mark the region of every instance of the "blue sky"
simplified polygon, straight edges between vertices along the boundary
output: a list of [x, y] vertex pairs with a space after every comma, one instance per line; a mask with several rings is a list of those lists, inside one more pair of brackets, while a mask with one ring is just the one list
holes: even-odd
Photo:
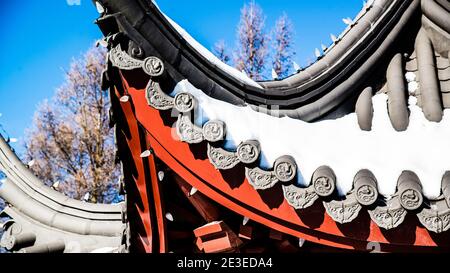
[[[28, 0], [24, 1], [0, 1], [0, 34], [2, 38], [0, 45], [0, 113], [0, 123], [12, 137], [22, 138], [26, 129], [31, 126], [33, 114], [38, 104], [46, 98], [51, 98], [56, 88], [64, 82], [64, 70], [68, 68], [72, 59], [80, 56], [101, 37], [101, 33], [93, 23], [98, 15], [90, 0], [79, 0], [81, 5], [69, 5], [69, 3], [77, 3], [78, 0]], [[329, 33], [339, 34], [345, 27], [342, 18], [355, 16], [362, 7], [362, 0], [347, 0], [343, 1], [329, 0], [314, 1], [308, 0], [256, 0], [267, 15], [266, 24], [269, 30], [274, 24], [276, 19], [285, 11], [294, 23], [296, 31], [295, 47], [297, 52], [297, 62], [302, 65], [314, 59], [314, 49], [322, 43], [330, 44]], [[224, 1], [212, 0], [157, 0], [159, 7], [169, 16], [184, 28], [209, 50], [217, 40], [224, 39], [232, 51], [236, 34], [236, 25], [239, 20], [240, 9], [246, 1], [240, 0], [228, 0]], [[20, 140], [16, 145], [22, 145]]]

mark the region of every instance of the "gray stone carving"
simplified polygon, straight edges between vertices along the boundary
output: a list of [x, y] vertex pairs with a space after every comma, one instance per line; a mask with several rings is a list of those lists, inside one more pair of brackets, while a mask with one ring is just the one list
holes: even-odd
[[109, 58], [113, 66], [123, 70], [130, 70], [137, 69], [142, 67], [142, 62], [141, 60], [135, 59], [130, 56], [124, 51], [121, 48], [120, 44], [113, 48], [111, 49], [109, 53]]
[[203, 130], [192, 123], [192, 122], [189, 116], [187, 115], [180, 114], [176, 125], [176, 130], [179, 137], [181, 141], [191, 144], [196, 144], [200, 143], [204, 140], [203, 135]]
[[295, 177], [297, 173], [297, 166], [294, 159], [292, 157], [288, 156], [283, 156], [276, 160], [275, 164], [274, 165], [274, 172], [276, 177], [282, 182], [288, 182], [292, 181]]
[[444, 198], [447, 204], [447, 208], [448, 206], [450, 209], [450, 171], [447, 171], [444, 175], [441, 182], [441, 187], [443, 195]]
[[369, 185], [363, 185], [357, 189], [356, 192], [356, 196], [357, 200], [360, 204], [368, 206], [371, 205], [376, 202], [376, 201], [378, 197], [378, 191], [373, 187]]
[[132, 70], [142, 68], [144, 72], [150, 76], [155, 77], [161, 76], [164, 72], [164, 66], [163, 62], [159, 58], [151, 56], [145, 59], [144, 61], [136, 59], [130, 56], [124, 51], [121, 48], [120, 44], [110, 50], [109, 54], [109, 58], [113, 66], [123, 70]]
[[382, 207], [382, 206], [377, 207], [373, 210], [369, 210], [369, 214], [371, 218], [378, 226], [387, 230], [392, 229], [397, 227], [404, 221], [407, 211], [401, 206], [397, 197], [395, 197], [387, 201], [386, 206]]
[[322, 166], [317, 169], [313, 175], [312, 181], [314, 190], [319, 196], [323, 197], [327, 197], [331, 195], [332, 195], [336, 188], [336, 178], [334, 172], [327, 166]]
[[323, 202], [325, 208], [329, 216], [335, 221], [342, 224], [348, 223], [353, 221], [358, 215], [362, 207], [356, 200], [355, 198], [348, 198], [343, 201], [339, 201]]
[[312, 187], [305, 188], [301, 188], [294, 185], [291, 185], [287, 186], [283, 186], [284, 196], [287, 201], [293, 208], [298, 209], [304, 209], [309, 207], [312, 206], [319, 197]]
[[409, 189], [404, 191], [403, 191], [400, 196], [400, 200], [401, 204], [405, 209], [412, 210], [418, 209], [421, 205], [423, 201], [423, 199], [420, 193], [413, 189]]
[[155, 57], [149, 57], [145, 59], [142, 65], [142, 67], [145, 73], [153, 77], [157, 77], [162, 75], [164, 72], [164, 65], [162, 61], [159, 58]]
[[261, 152], [259, 142], [255, 141], [247, 141], [240, 144], [237, 149], [237, 154], [242, 163], [248, 164], [252, 164], [256, 162], [259, 158]]
[[174, 101], [175, 107], [179, 112], [183, 113], [187, 113], [193, 111], [195, 107], [195, 101], [194, 97], [190, 94], [185, 92], [183, 92], [176, 95]]
[[146, 88], [146, 98], [149, 105], [154, 108], [158, 110], [171, 110], [174, 104], [174, 99], [162, 91], [160, 86], [157, 82], [150, 80]]
[[221, 121], [208, 121], [203, 127], [203, 131], [204, 137], [207, 141], [212, 142], [218, 142], [224, 140], [226, 135], [226, 129], [225, 124]]
[[421, 183], [418, 177], [414, 172], [408, 171], [404, 171], [399, 178], [397, 184], [399, 199], [401, 206], [407, 210], [416, 210], [421, 206], [423, 202], [422, 187]]
[[210, 161], [214, 166], [216, 169], [221, 170], [228, 170], [233, 168], [238, 164], [240, 163], [239, 158], [233, 153], [225, 150], [221, 148], [217, 148], [209, 144], [208, 145], [208, 156], [210, 160]]
[[[419, 220], [422, 224], [424, 226], [429, 230], [436, 233], [441, 233], [449, 230], [450, 228], [450, 208], [445, 211], [440, 211], [435, 209], [429, 208], [431, 209], [424, 209], [419, 213], [417, 215]], [[441, 203], [445, 203], [444, 199], [443, 201], [442, 199]]]
[[367, 170], [360, 170], [356, 175], [354, 181], [354, 189], [357, 201], [362, 205], [367, 206], [374, 204], [377, 200], [379, 195], [378, 191], [377, 182], [375, 177], [371, 171]]
[[279, 182], [279, 181], [273, 172], [263, 170], [257, 167], [255, 168], [246, 168], [246, 177], [249, 183], [257, 190], [265, 190], [271, 188], [277, 183]]

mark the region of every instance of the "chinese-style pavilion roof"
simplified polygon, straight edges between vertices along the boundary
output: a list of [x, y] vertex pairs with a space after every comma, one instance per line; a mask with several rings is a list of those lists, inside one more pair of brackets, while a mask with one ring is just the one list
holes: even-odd
[[[96, 21], [106, 37], [103, 43], [109, 48], [109, 66], [104, 75], [104, 88], [111, 87], [113, 96], [117, 96], [122, 106], [113, 107], [113, 111], [126, 112], [127, 118], [134, 120], [144, 129], [150, 150], [190, 184], [221, 204], [245, 216], [287, 233], [315, 241], [327, 238], [331, 245], [347, 247], [368, 241], [376, 241], [386, 245], [407, 245], [422, 247], [448, 245], [449, 241], [438, 237], [450, 229], [450, 167], [442, 158], [414, 153], [421, 144], [414, 141], [405, 153], [398, 155], [401, 161], [410, 162], [394, 177], [388, 175], [394, 167], [379, 162], [366, 164], [362, 158], [373, 158], [393, 141], [392, 150], [415, 137], [425, 144], [435, 144], [443, 155], [448, 155], [450, 145], [438, 141], [448, 136], [448, 111], [444, 110], [450, 107], [450, 67], [449, 60], [450, 38], [449, 3], [444, 0], [384, 0], [368, 1], [358, 15], [312, 65], [290, 77], [280, 80], [256, 82], [218, 61], [179, 26], [162, 13], [153, 1], [123, 0], [100, 0], [95, 2], [102, 16]], [[337, 143], [326, 145], [319, 136], [290, 141], [283, 136], [306, 134], [313, 132], [329, 135], [328, 140], [339, 137], [335, 128], [350, 132], [350, 127], [334, 127], [333, 123], [345, 124], [353, 118], [356, 133], [347, 145], [362, 143], [380, 132], [384, 132], [377, 142], [366, 142], [368, 157], [361, 156], [361, 162], [350, 178], [341, 176], [353, 167], [338, 164], [348, 156]], [[253, 132], [252, 119], [257, 113], [267, 114], [266, 118], [259, 116], [266, 127], [281, 124], [279, 128], [267, 129], [265, 134]], [[319, 148], [303, 157], [294, 147], [304, 145], [300, 140], [310, 141]], [[413, 230], [415, 240], [393, 239], [392, 230], [408, 233]], [[318, 209], [323, 214], [321, 223], [308, 225], [314, 216]], [[267, 140], [268, 136], [277, 131], [282, 138]], [[348, 235], [346, 224], [359, 231]], [[269, 204], [279, 196], [283, 198], [275, 205]], [[206, 158], [199, 154], [198, 147], [203, 147]], [[283, 147], [283, 154], [277, 154], [275, 147]], [[200, 112], [207, 114], [200, 120], [195, 116]], [[386, 160], [396, 154], [390, 155], [388, 150], [383, 156]], [[435, 132], [420, 139], [421, 133]], [[320, 160], [337, 164], [319, 164]], [[319, 163], [308, 167], [308, 161]]]

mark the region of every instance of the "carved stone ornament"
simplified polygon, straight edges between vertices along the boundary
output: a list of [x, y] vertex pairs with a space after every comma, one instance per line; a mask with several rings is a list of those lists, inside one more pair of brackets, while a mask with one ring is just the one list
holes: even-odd
[[111, 49], [109, 53], [109, 58], [113, 66], [123, 70], [132, 70], [142, 68], [144, 72], [150, 76], [155, 77], [161, 76], [164, 72], [164, 66], [163, 61], [156, 57], [147, 57], [144, 61], [136, 59], [130, 56], [124, 51], [121, 48], [120, 44]]
[[357, 199], [360, 204], [368, 206], [374, 204], [376, 201], [378, 197], [378, 190], [372, 186], [370, 185], [364, 185], [357, 189], [355, 194]]
[[208, 144], [208, 156], [210, 160], [210, 161], [214, 166], [216, 169], [221, 170], [228, 170], [233, 168], [238, 164], [240, 163], [239, 158], [233, 153], [220, 148], [213, 147], [212, 145]]
[[252, 164], [256, 162], [259, 158], [260, 154], [260, 147], [258, 142], [256, 141], [247, 141], [240, 144], [237, 149], [237, 154], [240, 160], [245, 164]]
[[292, 181], [295, 177], [297, 172], [297, 166], [293, 158], [288, 156], [283, 156], [276, 161], [274, 167], [274, 172], [277, 178], [282, 182], [288, 182]]
[[401, 205], [406, 209], [409, 210], [415, 210], [419, 208], [422, 205], [423, 201], [423, 197], [421, 193], [414, 189], [409, 189], [404, 191], [403, 191], [399, 197]]
[[329, 216], [335, 221], [342, 224], [349, 223], [356, 219], [362, 207], [356, 200], [353, 196], [347, 196], [350, 197], [343, 201], [339, 201], [323, 202], [325, 208]]
[[226, 133], [225, 128], [225, 124], [221, 121], [208, 121], [203, 127], [203, 131], [204, 137], [207, 141], [212, 142], [218, 142], [224, 140], [225, 138]]
[[290, 185], [288, 186], [283, 186], [284, 197], [291, 206], [296, 209], [304, 209], [309, 207], [312, 206], [319, 197], [312, 187], [304, 188], [300, 188], [294, 185]]
[[192, 123], [189, 116], [187, 115], [179, 115], [179, 117], [176, 125], [177, 133], [181, 141], [191, 144], [196, 144], [200, 143], [204, 140], [203, 135], [203, 130]]
[[445, 200], [440, 200], [431, 204], [432, 208], [424, 208], [421, 212], [417, 214], [418, 219], [422, 224], [424, 226], [429, 230], [436, 233], [440, 233], [448, 231], [450, 228], [450, 209], [447, 205]]
[[314, 182], [313, 180], [313, 186], [316, 193], [320, 196], [325, 197], [329, 196], [334, 192], [335, 188], [335, 181], [333, 181], [330, 177], [324, 176], [320, 176], [322, 177], [318, 177]]
[[378, 226], [388, 230], [398, 227], [404, 220], [407, 212], [399, 203], [398, 199], [396, 197], [387, 201], [386, 207], [378, 207], [373, 210], [369, 210], [369, 214], [371, 218]]
[[154, 81], [150, 80], [146, 88], [146, 98], [149, 105], [154, 108], [158, 110], [171, 110], [174, 104], [174, 99], [168, 95], [163, 92], [160, 87], [159, 83], [158, 83]]
[[131, 70], [139, 68], [141, 68], [143, 63], [141, 60], [135, 59], [130, 56], [124, 51], [121, 48], [120, 44], [113, 48], [111, 49], [109, 53], [109, 58], [113, 66], [123, 70]]
[[164, 72], [164, 64], [159, 58], [155, 57], [149, 57], [145, 59], [142, 65], [142, 67], [145, 73], [153, 77], [157, 77], [162, 75]]
[[254, 189], [259, 190], [265, 190], [271, 188], [277, 183], [279, 182], [279, 181], [272, 171], [266, 171], [256, 167], [257, 168], [246, 168], [246, 177], [248, 181], [253, 187]]
[[175, 107], [179, 112], [183, 113], [187, 113], [195, 109], [195, 101], [194, 97], [191, 94], [183, 92], [176, 95], [174, 100]]

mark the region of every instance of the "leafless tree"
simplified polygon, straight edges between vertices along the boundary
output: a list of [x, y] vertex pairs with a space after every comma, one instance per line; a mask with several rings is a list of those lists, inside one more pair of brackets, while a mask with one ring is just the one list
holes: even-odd
[[251, 78], [255, 80], [263, 80], [266, 72], [266, 67], [269, 53], [268, 48], [270, 39], [265, 30], [265, 22], [266, 18], [261, 8], [253, 1], [241, 8], [241, 16], [237, 31], [237, 48], [234, 55], [234, 62], [235, 66], [239, 71], [243, 71]]
[[285, 12], [277, 21], [274, 30], [272, 31], [273, 39], [273, 63], [272, 61], [273, 68], [279, 78], [285, 78], [289, 76], [293, 72], [293, 58], [296, 53], [293, 47], [294, 46], [293, 39], [294, 35], [293, 24]]
[[231, 59], [229, 55], [228, 56], [228, 52], [226, 44], [224, 40], [221, 40], [216, 43], [215, 44], [213, 48], [213, 54], [223, 62], [227, 64], [229, 64], [229, 63]]
[[48, 185], [59, 185], [59, 190], [73, 198], [82, 199], [95, 203], [111, 203], [117, 196], [117, 187], [120, 174], [120, 170], [115, 164], [115, 148], [113, 133], [108, 124], [110, 101], [107, 92], [100, 90], [101, 73], [105, 66], [106, 53], [104, 49], [92, 48], [80, 60], [73, 60], [70, 69], [66, 74], [66, 81], [56, 92], [55, 96], [49, 101], [42, 102], [35, 114], [33, 126], [27, 130], [25, 140], [26, 160], [33, 162], [30, 167], [34, 173]]

